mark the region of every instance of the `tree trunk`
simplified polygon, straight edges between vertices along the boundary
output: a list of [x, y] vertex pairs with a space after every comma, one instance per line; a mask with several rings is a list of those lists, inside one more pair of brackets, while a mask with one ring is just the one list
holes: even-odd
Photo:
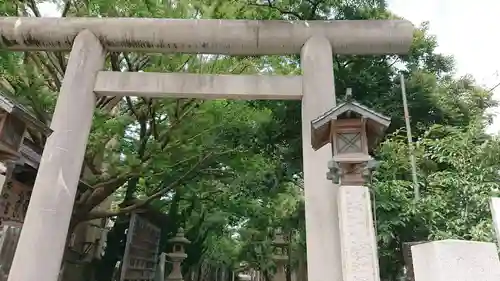
[[116, 222], [110, 232], [108, 233], [107, 242], [105, 253], [101, 260], [97, 263], [95, 276], [97, 281], [109, 281], [112, 279], [116, 264], [120, 261], [123, 256], [125, 250], [126, 242], [126, 234], [125, 232], [129, 225], [130, 217], [126, 215], [118, 217]]

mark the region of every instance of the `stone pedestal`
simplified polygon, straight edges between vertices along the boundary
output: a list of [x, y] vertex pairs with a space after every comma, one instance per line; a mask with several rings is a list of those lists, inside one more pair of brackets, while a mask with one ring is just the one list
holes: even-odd
[[377, 251], [377, 247], [371, 205], [369, 188], [362, 186], [341, 186], [339, 192], [339, 213], [341, 240], [342, 259], [343, 271], [343, 281], [380, 281]]
[[411, 247], [413, 259], [414, 272], [416, 281], [496, 281], [500, 280], [500, 263], [495, 243], [478, 242], [454, 240], [443, 240], [417, 245]]

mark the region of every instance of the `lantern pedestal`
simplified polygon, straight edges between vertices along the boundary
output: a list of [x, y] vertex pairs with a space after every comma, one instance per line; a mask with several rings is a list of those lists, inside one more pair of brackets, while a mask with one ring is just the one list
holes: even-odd
[[169, 257], [173, 264], [171, 273], [169, 275], [166, 280], [169, 281], [183, 281], [183, 277], [181, 269], [181, 264], [184, 259], [187, 258], [187, 255], [182, 253], [170, 253], [166, 255]]

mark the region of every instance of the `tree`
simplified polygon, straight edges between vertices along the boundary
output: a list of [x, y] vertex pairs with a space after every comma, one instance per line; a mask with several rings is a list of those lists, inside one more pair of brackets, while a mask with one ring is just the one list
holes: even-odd
[[421, 199], [415, 204], [413, 200], [413, 189], [409, 172], [408, 145], [403, 137], [395, 135], [383, 143], [379, 150], [381, 165], [374, 178], [372, 187], [376, 194], [376, 202], [379, 249], [382, 274], [389, 280], [394, 280], [401, 272], [403, 264], [400, 245], [404, 242], [437, 240], [450, 238], [457, 239], [483, 241], [493, 241], [491, 218], [488, 203], [489, 198], [498, 194], [499, 186], [499, 173], [500, 167], [497, 160], [500, 155], [500, 142], [498, 138], [484, 135], [484, 124], [473, 122], [467, 126], [459, 127], [436, 125], [429, 128], [416, 143], [416, 151]]

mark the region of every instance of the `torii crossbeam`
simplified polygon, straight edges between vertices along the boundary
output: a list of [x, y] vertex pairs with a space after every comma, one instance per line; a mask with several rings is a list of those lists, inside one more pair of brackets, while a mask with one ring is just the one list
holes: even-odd
[[[332, 155], [328, 147], [314, 152], [310, 144], [311, 120], [335, 105], [335, 95], [332, 54], [403, 54], [409, 51], [414, 29], [410, 22], [401, 20], [331, 21], [272, 21], [105, 18], [21, 18], [0, 17], [0, 47], [7, 50], [20, 51], [40, 50], [51, 51], [72, 50], [51, 124], [52, 134], [47, 141], [8, 281], [56, 281], [59, 273], [75, 196], [91, 124], [97, 94], [122, 96], [139, 94], [152, 97], [184, 97], [246, 99], [302, 99], [302, 129], [307, 241], [308, 279], [312, 281], [342, 281], [336, 187], [325, 178], [327, 163]], [[114, 73], [102, 71], [107, 51], [125, 51], [179, 53], [201, 53], [235, 55], [260, 55], [301, 54], [302, 76], [249, 76], [136, 73]]]

